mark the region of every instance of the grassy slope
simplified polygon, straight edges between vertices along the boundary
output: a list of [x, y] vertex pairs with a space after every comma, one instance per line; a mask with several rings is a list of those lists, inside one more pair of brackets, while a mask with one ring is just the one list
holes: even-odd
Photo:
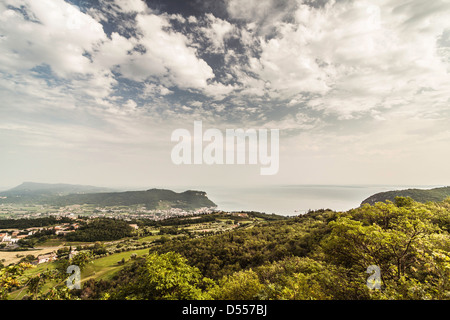
[[[107, 280], [114, 276], [114, 274], [120, 270], [126, 265], [131, 262], [130, 257], [134, 253], [140, 256], [148, 253], [148, 249], [141, 249], [139, 250], [134, 250], [113, 254], [109, 256], [93, 260], [91, 263], [86, 266], [81, 275], [81, 282], [83, 283], [89, 279], [102, 280], [100, 279]], [[55, 263], [49, 262], [40, 264], [33, 268], [26, 271], [25, 276], [34, 276], [48, 269], [50, 270], [55, 268]], [[22, 299], [27, 293], [27, 288], [21, 288], [10, 293], [10, 298], [16, 300]], [[44, 286], [43, 291], [50, 289], [54, 283], [50, 282]], [[119, 264], [117, 263], [123, 259], [127, 260], [125, 264]]]
[[101, 279], [107, 280], [111, 278], [115, 273], [125, 266], [117, 263], [123, 259], [129, 261], [132, 254], [137, 254], [137, 257], [148, 253], [148, 249], [141, 249], [139, 250], [135, 250], [118, 253], [94, 260], [86, 266], [81, 275], [82, 283], [90, 279], [100, 280]]

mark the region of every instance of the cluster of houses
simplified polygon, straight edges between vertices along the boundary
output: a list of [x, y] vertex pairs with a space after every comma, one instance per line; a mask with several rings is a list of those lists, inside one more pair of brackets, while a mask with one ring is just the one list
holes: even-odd
[[44, 206], [36, 206], [35, 211], [21, 211], [17, 208], [13, 206], [5, 206], [4, 204], [0, 204], [0, 213], [6, 214], [6, 218], [22, 218], [30, 219], [49, 216], [49, 217], [77, 219], [79, 215], [84, 216], [86, 215], [92, 218], [100, 217], [120, 219], [128, 220], [138, 218], [157, 220], [162, 220], [174, 217], [213, 213], [217, 209], [210, 207], [204, 207], [194, 210], [187, 210], [179, 208], [159, 209], [148, 209], [145, 207], [131, 208], [133, 207], [99, 207], [93, 208], [89, 206], [85, 207], [80, 205], [74, 205], [62, 207], [58, 209]]
[[7, 233], [0, 233], [0, 243], [11, 244], [17, 243], [19, 239], [16, 232], [11, 235]]
[[[50, 252], [52, 253], [42, 254], [44, 255], [39, 255], [36, 260], [35, 260], [31, 263], [35, 265], [39, 264], [49, 262], [56, 260], [57, 260], [58, 257], [56, 253], [54, 252]], [[72, 250], [69, 254], [69, 259], [71, 259], [78, 253], [76, 250]]]
[[74, 223], [68, 224], [70, 223], [67, 223], [57, 226], [54, 227], [55, 233], [57, 235], [64, 235], [68, 233], [73, 232], [79, 227], [79, 225], [78, 223]]
[[0, 233], [0, 243], [9, 244], [13, 244], [17, 243], [20, 239], [26, 238], [27, 236], [31, 235], [36, 231], [31, 230], [27, 230], [25, 231], [13, 231], [10, 233], [6, 232]]
[[57, 258], [57, 257], [56, 253], [52, 252], [52, 253], [41, 255], [36, 258], [38, 259], [32, 262], [32, 263], [36, 265], [39, 264], [56, 260]]
[[[22, 230], [17, 230], [6, 232], [0, 231], [0, 245], [3, 244], [2, 247], [6, 247], [17, 246], [17, 242], [21, 239], [27, 238], [29, 236], [34, 235], [32, 234], [47, 228], [37, 227], [33, 227], [35, 228], [30, 228]], [[73, 232], [79, 227], [78, 223], [66, 223], [53, 227], [56, 235], [63, 235], [68, 233]]]

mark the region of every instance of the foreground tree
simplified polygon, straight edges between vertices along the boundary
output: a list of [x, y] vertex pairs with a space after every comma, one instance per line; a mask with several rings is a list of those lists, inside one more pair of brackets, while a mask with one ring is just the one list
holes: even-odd
[[184, 300], [188, 299], [199, 300], [211, 298], [205, 291], [212, 286], [213, 282], [209, 279], [203, 277], [198, 268], [193, 267], [188, 264], [186, 259], [180, 255], [173, 252], [169, 252], [161, 255], [154, 253], [147, 256], [141, 260], [136, 262], [134, 266], [135, 268], [133, 277], [130, 282], [111, 295], [107, 294], [105, 298], [120, 299], [168, 300]]
[[[433, 207], [403, 199], [397, 199], [396, 204], [390, 202], [384, 203], [378, 203], [374, 206], [367, 205], [361, 208], [350, 211], [334, 221], [329, 223], [332, 231], [321, 243], [328, 262], [360, 274], [364, 273], [370, 265], [375, 265], [380, 269], [381, 291], [370, 291], [371, 296], [375, 298], [400, 299], [439, 299], [447, 296], [450, 291], [449, 281], [450, 277], [450, 256], [448, 250], [450, 243], [449, 235], [433, 222], [434, 213]], [[360, 277], [358, 281], [365, 280]]]
[[6, 267], [0, 268], [0, 299], [3, 300], [8, 298], [8, 295], [12, 288], [16, 288], [22, 286], [26, 283], [26, 279], [22, 277], [22, 276], [26, 270], [32, 268], [32, 265], [28, 263], [20, 263], [15, 265]]
[[240, 271], [228, 276], [223, 277], [219, 282], [218, 286], [211, 290], [211, 294], [213, 299], [222, 300], [252, 300], [259, 299], [261, 294], [264, 287], [260, 282], [258, 276], [254, 271], [250, 269], [251, 270]]
[[67, 282], [71, 277], [73, 275], [68, 273], [68, 266], [75, 266], [79, 269], [80, 273], [88, 263], [91, 262], [92, 254], [87, 251], [82, 251], [70, 259], [68, 257], [61, 259], [56, 262], [56, 269], [48, 269], [36, 275], [30, 277], [27, 284], [28, 288], [27, 289], [28, 295], [25, 299], [40, 300], [69, 300], [78, 299], [78, 297], [72, 293], [74, 289], [67, 286]]

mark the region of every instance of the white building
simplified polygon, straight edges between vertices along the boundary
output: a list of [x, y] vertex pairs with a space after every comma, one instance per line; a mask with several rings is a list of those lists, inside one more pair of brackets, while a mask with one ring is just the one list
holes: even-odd
[[11, 236], [7, 234], [6, 235], [5, 234], [1, 240], [1, 242], [11, 242]]
[[54, 253], [49, 253], [51, 254], [42, 255], [37, 257], [38, 261], [37, 262], [38, 264], [47, 262], [51, 261], [56, 260], [56, 254]]

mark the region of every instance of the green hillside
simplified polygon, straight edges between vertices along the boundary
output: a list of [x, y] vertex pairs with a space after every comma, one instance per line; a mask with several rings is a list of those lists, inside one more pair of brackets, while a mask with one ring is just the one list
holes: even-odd
[[450, 187], [441, 187], [427, 190], [423, 189], [413, 189], [397, 190], [378, 193], [371, 196], [363, 201], [362, 201], [361, 205], [366, 204], [374, 205], [377, 202], [384, 202], [388, 200], [394, 202], [396, 197], [409, 197], [418, 202], [424, 203], [428, 201], [432, 201], [436, 202], [441, 201], [450, 196]]
[[[419, 203], [403, 197], [396, 204], [380, 202], [343, 212], [320, 210], [289, 218], [274, 220], [268, 216], [214, 214], [215, 221], [200, 220], [204, 216], [174, 219], [171, 226], [149, 225], [147, 221], [137, 221], [139, 227], [131, 236], [112, 242], [86, 242], [75, 247], [78, 253], [71, 258], [66, 255], [75, 244], [59, 249], [59, 259], [51, 263], [53, 269], [45, 271], [39, 265], [35, 268], [25, 263], [0, 268], [0, 299], [20, 297], [20, 292], [24, 292], [28, 299], [93, 300], [103, 299], [120, 300], [330, 300], [448, 300], [450, 296], [450, 201]], [[83, 276], [81, 289], [69, 290], [63, 281], [68, 277], [66, 270], [68, 265], [79, 265]], [[199, 227], [196, 231], [181, 223], [188, 221]], [[210, 230], [214, 224], [221, 224], [214, 230]]]
[[[379, 203], [374, 206], [366, 206], [344, 212], [335, 212], [322, 210], [283, 220], [260, 223], [250, 227], [199, 238], [177, 238], [150, 247], [149, 254], [136, 260], [134, 264], [125, 267], [107, 282], [92, 284], [90, 288], [102, 288], [93, 293], [86, 288], [91, 300], [106, 296], [112, 299], [201, 299], [230, 300], [325, 300], [329, 299], [346, 300], [397, 300], [449, 299], [449, 255], [450, 201], [439, 203], [427, 203], [409, 202], [405, 205]], [[382, 277], [376, 282], [371, 282], [370, 267], [377, 267]], [[377, 283], [381, 289], [372, 289]]]
[[203, 207], [216, 207], [215, 203], [208, 199], [205, 192], [191, 190], [179, 193], [170, 190], [158, 189], [152, 189], [145, 191], [133, 191], [106, 193], [80, 194], [73, 194], [51, 199], [51, 204], [62, 206], [77, 204], [88, 204], [100, 206], [127, 206], [139, 204], [144, 206], [149, 209], [158, 209], [179, 208], [189, 210], [197, 209]]
[[86, 204], [100, 206], [119, 206], [142, 205], [150, 209], [163, 209], [178, 208], [188, 210], [193, 210], [204, 207], [216, 207], [216, 204], [209, 199], [205, 192], [189, 190], [184, 192], [178, 193], [170, 190], [158, 189], [152, 189], [144, 191], [134, 191], [114, 192], [110, 189], [90, 186], [63, 184], [46, 184], [40, 183], [26, 182], [14, 188], [0, 193], [0, 203], [29, 204], [43, 204], [59, 206], [78, 205]]

